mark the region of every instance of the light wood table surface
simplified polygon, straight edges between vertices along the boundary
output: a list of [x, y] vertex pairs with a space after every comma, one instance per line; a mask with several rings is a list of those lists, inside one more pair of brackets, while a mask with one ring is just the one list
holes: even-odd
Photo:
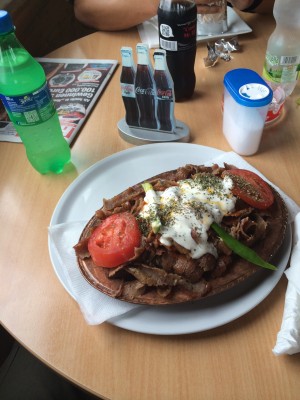
[[[78, 175], [96, 162], [114, 153], [133, 147], [119, 137], [116, 124], [124, 115], [119, 84], [120, 71], [119, 67], [89, 117], [72, 147], [72, 165], [62, 175], [40, 175], [29, 165], [22, 144], [0, 143], [0, 214], [1, 218], [0, 289], [0, 318], [3, 325], [16, 339], [36, 356], [59, 373], [84, 388], [106, 399], [124, 400], [261, 399], [300, 399], [300, 355], [275, 357], [272, 351], [281, 322], [287, 281], [284, 276], [268, 297], [253, 310], [235, 321], [207, 332], [178, 336], [161, 336], [136, 333], [115, 327], [107, 323], [97, 326], [87, 326], [76, 303], [65, 290], [57, 278], [49, 258], [47, 230], [53, 211], [62, 194]], [[198, 46], [195, 71], [197, 79], [196, 90], [193, 99], [175, 105], [175, 116], [187, 124], [191, 131], [191, 143], [214, 147], [228, 152], [230, 148], [222, 134], [221, 104], [224, 74], [233, 68], [246, 67], [261, 73], [268, 38], [274, 27], [273, 17], [243, 14], [243, 18], [253, 29], [252, 33], [240, 36], [241, 51], [232, 54], [231, 62], [219, 61], [214, 68], [204, 68], [203, 59], [207, 54], [205, 43]], [[259, 153], [246, 159], [300, 205], [300, 128], [300, 107], [295, 104], [300, 95], [299, 84], [286, 103], [284, 120], [265, 129]], [[54, 57], [120, 59], [120, 47], [125, 44], [134, 47], [139, 40], [136, 29], [124, 32], [96, 33], [69, 44], [50, 54]]]

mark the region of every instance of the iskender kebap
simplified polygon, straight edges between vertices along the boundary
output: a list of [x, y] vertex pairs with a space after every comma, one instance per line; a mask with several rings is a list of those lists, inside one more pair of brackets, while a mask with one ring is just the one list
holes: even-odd
[[269, 263], [282, 244], [286, 230], [288, 214], [285, 204], [278, 192], [255, 173], [225, 163], [223, 167], [216, 165], [208, 166], [186, 165], [177, 169], [159, 174], [133, 186], [112, 198], [103, 200], [103, 205], [88, 222], [75, 249], [80, 270], [89, 283], [107, 295], [129, 302], [153, 305], [174, 304], [204, 298], [234, 287], [254, 274], [261, 268], [258, 264], [274, 270]]

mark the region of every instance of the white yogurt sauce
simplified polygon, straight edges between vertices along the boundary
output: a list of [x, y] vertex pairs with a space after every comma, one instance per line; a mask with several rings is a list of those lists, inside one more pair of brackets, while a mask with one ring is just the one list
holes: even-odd
[[[236, 197], [233, 196], [231, 190], [233, 183], [231, 179], [226, 175], [223, 179], [209, 175], [202, 175], [195, 180], [189, 179], [178, 182], [178, 186], [171, 187], [162, 192], [156, 192], [153, 190], [147, 190], [145, 197], [145, 204], [139, 216], [148, 220], [160, 218], [161, 226], [159, 231], [160, 237], [160, 241], [163, 245], [170, 246], [175, 242], [186, 249], [190, 251], [191, 257], [195, 259], [199, 258], [206, 253], [210, 253], [217, 256], [216, 250], [212, 244], [207, 242], [208, 236], [208, 230], [213, 222], [220, 223], [224, 215], [234, 210], [236, 201]], [[192, 236], [193, 231], [193, 236], [197, 236], [196, 242]]]

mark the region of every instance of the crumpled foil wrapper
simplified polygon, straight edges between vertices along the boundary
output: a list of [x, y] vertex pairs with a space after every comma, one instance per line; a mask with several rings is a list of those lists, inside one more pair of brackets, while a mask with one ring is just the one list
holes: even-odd
[[219, 59], [223, 59], [227, 62], [232, 59], [231, 53], [235, 51], [239, 51], [241, 47], [238, 42], [237, 37], [233, 37], [225, 41], [225, 38], [220, 39], [215, 42], [208, 42], [207, 44], [208, 54], [206, 58], [204, 58], [204, 63], [205, 67], [212, 67], [217, 63]]

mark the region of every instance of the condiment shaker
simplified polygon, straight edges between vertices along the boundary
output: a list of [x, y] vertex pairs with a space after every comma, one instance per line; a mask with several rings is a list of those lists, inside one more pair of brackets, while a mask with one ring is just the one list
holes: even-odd
[[241, 155], [252, 155], [256, 153], [259, 147], [269, 105], [271, 103], [273, 96], [272, 90], [260, 76], [256, 72], [249, 69], [241, 68], [232, 70], [225, 74], [224, 79], [224, 100], [223, 123], [223, 132], [228, 142], [234, 151]]

